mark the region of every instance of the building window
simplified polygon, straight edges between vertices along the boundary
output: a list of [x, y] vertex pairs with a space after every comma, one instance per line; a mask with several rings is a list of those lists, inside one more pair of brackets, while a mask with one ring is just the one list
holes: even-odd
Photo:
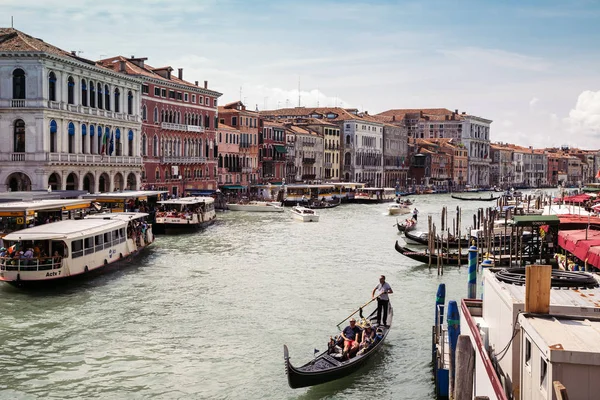
[[159, 87], [155, 87], [154, 90], [154, 94], [156, 97], [160, 97], [161, 93], [161, 89]]
[[205, 115], [205, 127], [206, 129], [210, 129], [210, 119], [209, 115]]
[[189, 101], [189, 97], [188, 93], [184, 93], [184, 101], [187, 102]]
[[147, 119], [147, 108], [145, 104], [142, 108], [142, 118], [145, 122]]
[[86, 154], [86, 146], [87, 130], [87, 126], [84, 124], [82, 124], [81, 129], [81, 152], [82, 154]]
[[177, 92], [177, 100], [181, 100], [183, 99], [182, 94], [181, 92]]
[[204, 99], [204, 97], [203, 96], [199, 96], [199, 104], [201, 104], [202, 106]]
[[128, 133], [128, 154], [129, 156], [133, 156], [134, 142], [134, 134], [132, 130], [129, 130]]
[[155, 135], [153, 139], [153, 155], [154, 157], [158, 157], [158, 137]]
[[161, 177], [160, 174], [160, 170], [157, 168], [156, 167], [155, 174], [155, 179], [156, 181], [160, 181]]
[[195, 104], [196, 102], [196, 95], [194, 94], [192, 94], [191, 98], [191, 102]]
[[14, 147], [13, 152], [25, 152], [25, 124], [23, 120], [20, 119], [15, 121], [14, 126]]
[[147, 138], [145, 134], [143, 135], [142, 136], [142, 147], [141, 145], [142, 156], [147, 156]]
[[89, 129], [90, 137], [89, 141], [90, 143], [90, 147], [89, 152], [90, 154], [94, 154], [98, 152], [96, 151], [98, 150], [94, 149], [94, 139], [95, 129], [94, 125], [90, 125]]
[[110, 110], [110, 90], [108, 85], [105, 85], [104, 89], [105, 97], [105, 108], [106, 110]]
[[87, 94], [88, 96], [86, 82], [83, 78], [81, 81], [81, 103], [82, 105], [87, 107], [88, 103]]
[[96, 106], [95, 102], [96, 100], [96, 96], [95, 85], [92, 80], [89, 83], [90, 94], [89, 99], [90, 107], [95, 108]]
[[158, 108], [156, 107], [155, 106], [153, 118], [153, 122], [155, 123], [159, 122], [158, 112]]
[[237, 126], [237, 117], [233, 116], [235, 117], [232, 117], [231, 122], [232, 120], [232, 126]]
[[115, 112], [120, 112], [120, 92], [118, 88], [115, 88], [114, 93], [114, 104]]
[[133, 95], [131, 91], [128, 91], [127, 100], [127, 113], [130, 115], [134, 114], [133, 113]]
[[170, 99], [174, 99], [176, 98], [175, 93], [175, 91], [171, 90], [169, 90], [169, 97]]
[[205, 104], [208, 106], [210, 106], [211, 102], [210, 104], [210, 98], [208, 97], [206, 97]]
[[166, 98], [167, 96], [167, 90], [165, 89], [161, 89], [161, 97]]
[[74, 104], [74, 94], [75, 86], [74, 79], [70, 76], [68, 77], [67, 86], [67, 96], [68, 104]]
[[52, 101], [56, 101], [56, 76], [54, 72], [50, 72], [48, 80], [49, 96], [49, 100]]
[[[119, 156], [123, 155], [122, 153], [122, 149], [121, 132], [119, 128], [118, 127], [115, 131], [116, 151], [116, 155]], [[112, 151], [110, 151], [110, 155], [112, 155]]]
[[213, 106], [216, 107], [217, 107], [217, 99], [214, 99], [213, 102]]
[[74, 153], [75, 151], [75, 145], [74, 147], [75, 141], [75, 126], [73, 122], [69, 122], [68, 127], [68, 152], [70, 153]]
[[56, 121], [52, 120], [50, 122], [50, 152], [54, 153], [57, 149], [57, 137], [56, 139], [57, 133], [57, 125]]
[[13, 71], [13, 99], [25, 99], [26, 87], [26, 79], [24, 71], [19, 68]]
[[149, 86], [147, 84], [143, 84], [142, 87], [142, 94], [148, 94], [149, 92]]
[[102, 85], [103, 84], [99, 83], [97, 85], [97, 105], [99, 109], [103, 109], [103, 105], [102, 89]]

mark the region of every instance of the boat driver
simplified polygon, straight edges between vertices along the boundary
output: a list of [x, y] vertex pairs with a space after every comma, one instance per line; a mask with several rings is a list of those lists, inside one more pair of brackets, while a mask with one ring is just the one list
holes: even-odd
[[354, 318], [350, 318], [349, 324], [341, 333], [341, 335], [344, 340], [343, 358], [350, 359], [350, 354], [358, 349], [359, 345], [358, 339], [361, 337], [361, 333], [362, 331], [360, 327], [356, 325], [356, 321]]

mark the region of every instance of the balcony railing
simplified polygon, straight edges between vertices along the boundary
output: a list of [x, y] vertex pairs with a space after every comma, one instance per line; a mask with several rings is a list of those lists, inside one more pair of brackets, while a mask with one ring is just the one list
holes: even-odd
[[161, 125], [162, 129], [188, 132], [204, 132], [204, 127], [192, 125], [175, 124], [175, 123], [162, 122]]
[[204, 157], [198, 157], [176, 156], [162, 156], [161, 159], [161, 163], [166, 164], [191, 164], [206, 163], [208, 158]]
[[382, 166], [365, 165], [361, 168], [368, 170], [381, 170], [382, 168]]
[[21, 108], [25, 107], [26, 103], [27, 102], [23, 99], [14, 99], [12, 100], [11, 101], [11, 107], [16, 108]]
[[131, 165], [142, 166], [142, 157], [138, 156], [110, 156], [94, 154], [82, 154], [60, 153], [47, 153], [46, 160], [51, 163], [64, 163], [88, 165], [90, 164], [103, 165], [113, 164], [126, 165]]
[[331, 162], [328, 162], [324, 163], [324, 168], [332, 168], [332, 164]]
[[314, 164], [315, 162], [315, 158], [303, 158], [302, 161], [303, 163], [310, 164]]

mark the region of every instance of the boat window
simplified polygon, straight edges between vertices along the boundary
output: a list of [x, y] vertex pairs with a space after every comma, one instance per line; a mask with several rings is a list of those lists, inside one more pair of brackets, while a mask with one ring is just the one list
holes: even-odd
[[120, 235], [120, 237], [124, 238], [125, 236], [125, 228], [121, 228], [119, 229]]
[[540, 389], [545, 390], [547, 386], [547, 368], [548, 366], [546, 360], [542, 358], [540, 358], [540, 363], [541, 361], [540, 368]]
[[95, 251], [101, 251], [103, 248], [103, 236], [101, 235], [96, 235], [95, 238]]
[[94, 237], [88, 237], [84, 239], [85, 251], [85, 255], [90, 254], [94, 252]]
[[80, 240], [75, 240], [71, 242], [72, 259], [73, 258], [77, 258], [83, 256], [83, 239], [78, 239]]
[[525, 364], [528, 366], [530, 366], [531, 358], [531, 341], [528, 339], [530, 338], [526, 338], [525, 349]]
[[111, 233], [109, 232], [105, 232], [104, 235], [104, 243], [109, 243], [111, 240]]

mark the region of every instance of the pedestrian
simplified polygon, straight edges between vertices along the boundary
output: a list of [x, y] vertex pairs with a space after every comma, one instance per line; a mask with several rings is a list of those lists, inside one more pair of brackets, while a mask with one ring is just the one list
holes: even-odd
[[419, 212], [417, 208], [415, 207], [413, 211], [413, 215], [412, 217], [416, 222], [418, 219], [418, 214]]
[[373, 289], [372, 293], [372, 297], [375, 298], [377, 292], [377, 301], [378, 303], [376, 320], [377, 318], [377, 325], [381, 325], [381, 312], [383, 309], [383, 325], [387, 327], [387, 316], [388, 312], [389, 298], [388, 294], [394, 293], [391, 287], [385, 280], [385, 276], [381, 275], [379, 279], [379, 284]]

